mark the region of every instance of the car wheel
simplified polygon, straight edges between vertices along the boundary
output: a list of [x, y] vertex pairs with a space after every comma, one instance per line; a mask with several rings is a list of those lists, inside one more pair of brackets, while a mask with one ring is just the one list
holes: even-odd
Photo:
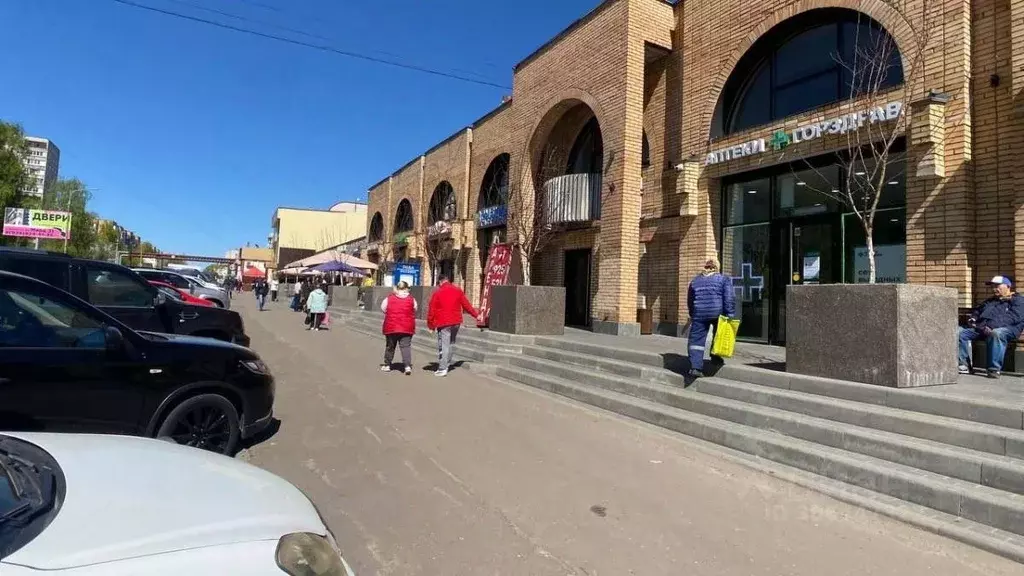
[[157, 438], [167, 437], [179, 444], [191, 446], [231, 456], [237, 447], [240, 436], [239, 414], [236, 408], [227, 398], [218, 394], [203, 394], [188, 399], [177, 405], [166, 417], [155, 434]]

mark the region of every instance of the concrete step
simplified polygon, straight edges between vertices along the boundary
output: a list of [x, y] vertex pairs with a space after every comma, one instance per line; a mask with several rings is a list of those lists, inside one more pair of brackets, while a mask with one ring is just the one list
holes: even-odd
[[[896, 389], [839, 380], [794, 374], [746, 365], [736, 362], [728, 362], [714, 375], [721, 378], [779, 389], [917, 412], [1019, 430], [1024, 429], [1024, 410], [1019, 406], [1009, 406], [988, 400], [945, 396], [940, 388]], [[533, 346], [579, 354], [681, 373], [686, 366], [682, 348], [679, 354], [655, 352], [616, 347], [563, 338], [547, 337], [534, 337]]]
[[[900, 434], [993, 454], [1024, 458], [1024, 431], [913, 411], [827, 397], [821, 395], [775, 388], [719, 378], [704, 378], [697, 381], [692, 387], [699, 392], [749, 403], [827, 419], [838, 422]], [[589, 368], [588, 369], [646, 381], [679, 386], [684, 384], [683, 376], [670, 370], [540, 346], [523, 346], [523, 355]]]
[[1024, 461], [1013, 458], [946, 445], [941, 443], [853, 425], [707, 394], [678, 387], [602, 373], [527, 356], [510, 357], [510, 366], [554, 376], [588, 386], [592, 386], [718, 419], [776, 432], [822, 445], [858, 453], [998, 489], [1024, 494]]
[[708, 416], [635, 396], [572, 381], [565, 378], [515, 365], [497, 367], [497, 376], [551, 392], [671, 430], [763, 458], [894, 497], [1001, 531], [999, 540], [1013, 540], [1020, 546], [1024, 532], [1024, 497], [1001, 490], [843, 449], [825, 446], [768, 429]]

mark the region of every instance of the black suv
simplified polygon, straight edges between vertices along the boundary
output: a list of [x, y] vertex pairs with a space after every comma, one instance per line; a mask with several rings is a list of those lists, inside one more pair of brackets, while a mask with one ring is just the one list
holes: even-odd
[[245, 333], [242, 320], [237, 312], [219, 308], [195, 306], [169, 299], [143, 278], [128, 268], [112, 263], [74, 258], [58, 253], [16, 248], [0, 248], [0, 270], [20, 274], [38, 279], [77, 296], [136, 330], [209, 337], [249, 347], [250, 339]]
[[62, 290], [26, 276], [0, 271], [0, 429], [9, 430], [121, 433], [171, 439], [179, 443], [228, 454], [233, 453], [241, 439], [251, 437], [270, 424], [275, 391], [274, 378], [256, 353], [240, 346], [207, 338], [134, 331], [113, 317]]

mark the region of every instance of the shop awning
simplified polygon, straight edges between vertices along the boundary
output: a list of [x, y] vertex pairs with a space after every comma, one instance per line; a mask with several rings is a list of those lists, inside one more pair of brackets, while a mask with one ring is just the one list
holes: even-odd
[[292, 262], [286, 265], [287, 269], [298, 267], [303, 269], [334, 261], [341, 262], [349, 266], [363, 270], [377, 270], [377, 265], [373, 263], [344, 253], [336, 250], [327, 250], [298, 261]]

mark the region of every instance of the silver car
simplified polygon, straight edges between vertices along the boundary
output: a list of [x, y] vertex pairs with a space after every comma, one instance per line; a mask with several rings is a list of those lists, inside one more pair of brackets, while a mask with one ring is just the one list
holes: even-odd
[[209, 301], [221, 308], [230, 308], [230, 293], [227, 289], [189, 277], [171, 270], [162, 270], [143, 268], [135, 268], [134, 270], [147, 280], [165, 283], [188, 292], [195, 296]]

